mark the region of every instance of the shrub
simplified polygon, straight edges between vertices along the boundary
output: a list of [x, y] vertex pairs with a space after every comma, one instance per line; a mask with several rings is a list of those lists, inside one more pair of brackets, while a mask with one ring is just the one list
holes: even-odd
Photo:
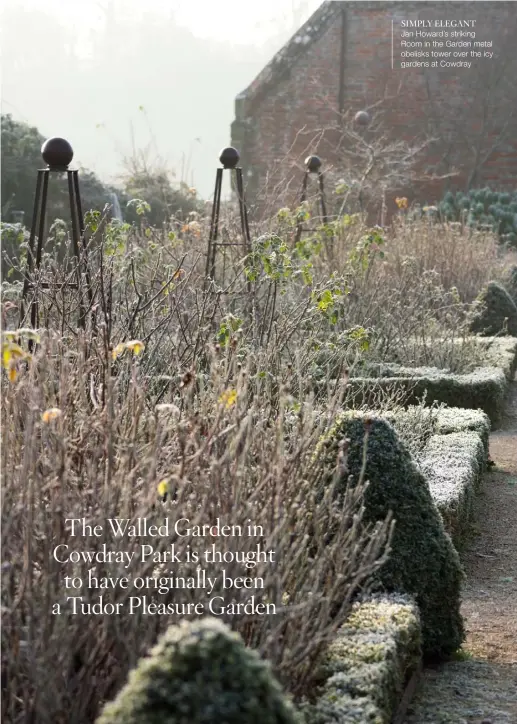
[[[12, 224], [0, 222], [0, 232], [2, 240], [2, 282], [6, 279], [21, 279], [22, 276], [16, 267], [25, 263], [26, 255], [26, 251], [30, 235], [28, 230], [21, 224]], [[5, 293], [2, 289], [4, 300], [5, 298]]]
[[489, 418], [481, 411], [442, 407], [438, 408], [418, 406], [404, 410], [396, 409], [382, 414], [393, 426], [399, 437], [409, 449], [427, 479], [433, 500], [441, 515], [446, 529], [457, 548], [462, 543], [470, 521], [473, 500], [488, 458], [488, 443], [490, 428]]
[[[340, 468], [338, 491], [342, 493], [351, 485], [355, 484], [363, 463], [363, 445], [367, 436], [365, 477], [370, 482], [364, 498], [365, 512], [364, 520], [373, 521], [384, 519], [391, 509], [396, 521], [389, 559], [376, 574], [378, 587], [388, 592], [399, 592], [414, 595], [421, 611], [423, 638], [423, 651], [428, 656], [446, 656], [459, 648], [464, 638], [463, 622], [460, 612], [460, 588], [463, 575], [458, 555], [444, 527], [439, 513], [432, 499], [427, 481], [416, 466], [407, 449], [399, 440], [393, 428], [387, 421], [360, 413], [344, 413], [337, 421], [333, 430], [322, 440], [318, 453], [326, 463], [327, 470], [333, 469], [343, 440], [347, 441], [345, 445], [345, 458]], [[323, 487], [329, 484], [330, 475], [324, 475], [316, 482]]]
[[486, 345], [486, 360], [485, 364], [489, 364], [502, 370], [508, 382], [513, 380], [517, 366], [517, 338], [513, 337], [476, 337], [481, 344]]
[[445, 527], [457, 546], [461, 544], [463, 537], [467, 531], [471, 516], [474, 497], [486, 464], [486, 451], [481, 437], [478, 431], [463, 430], [465, 431], [433, 435], [419, 461], [420, 467], [428, 481], [432, 497], [443, 519]]
[[107, 704], [96, 724], [222, 724], [294, 724], [299, 720], [292, 705], [282, 692], [267, 663], [261, 660], [257, 653], [245, 647], [241, 638], [216, 619], [207, 619], [193, 623], [182, 622], [179, 626], [171, 626], [160, 639], [148, 658], [142, 659], [130, 675], [127, 683], [115, 700]]
[[451, 433], [472, 431], [477, 433], [483, 445], [485, 456], [485, 462], [488, 458], [489, 442], [489, 436], [491, 427], [489, 419], [487, 415], [480, 411], [455, 408], [442, 408], [436, 416], [435, 429], [435, 433], [439, 435], [447, 435]]
[[387, 724], [391, 723], [407, 682], [418, 669], [421, 661], [421, 635], [419, 615], [416, 605], [409, 598], [398, 595], [384, 596], [372, 597], [356, 604], [345, 626], [340, 629], [336, 638], [329, 648], [325, 664], [326, 679], [316, 703], [303, 708], [307, 724], [326, 724], [334, 721]]
[[517, 337], [517, 308], [511, 297], [504, 287], [496, 282], [489, 282], [477, 298], [470, 326], [472, 332], [487, 336], [497, 335], [502, 333]]
[[393, 390], [398, 388], [405, 391], [405, 405], [414, 404], [425, 398], [426, 404], [435, 402], [466, 409], [483, 410], [489, 417], [494, 426], [499, 423], [504, 406], [505, 395], [507, 390], [507, 379], [503, 370], [493, 367], [482, 367], [468, 374], [451, 374], [446, 371], [435, 368], [411, 368], [398, 365], [384, 365], [368, 369], [369, 377], [350, 378], [347, 395], [353, 398], [356, 406], [378, 398], [381, 390]]
[[[16, 120], [9, 114], [1, 114], [1, 131], [2, 137], [1, 160], [2, 171], [1, 182], [2, 216], [5, 221], [14, 221], [13, 214], [14, 210], [22, 212], [25, 225], [29, 226], [32, 219], [37, 170], [42, 165], [41, 148], [45, 138], [37, 128]], [[92, 208], [102, 211], [115, 189], [102, 183], [91, 171], [80, 169], [80, 183], [82, 206], [85, 211]], [[67, 184], [56, 174], [50, 176], [47, 211], [47, 220], [51, 224], [58, 218], [69, 219], [69, 201]]]
[[[223, 565], [229, 578], [243, 575], [242, 557], [256, 553], [258, 545], [275, 553], [274, 562], [258, 561], [252, 573], [263, 581], [255, 600], [276, 606], [274, 614], [253, 616], [230, 609], [227, 603], [250, 603], [250, 589], [224, 589], [220, 563], [203, 562], [208, 576], [218, 577], [212, 595], [225, 597], [225, 613], [217, 617], [233, 629], [270, 664], [276, 677], [296, 700], [313, 687], [312, 677], [327, 645], [347, 617], [355, 597], [367, 584], [370, 575], [384, 560], [389, 523], [367, 533], [361, 521], [361, 485], [353, 489], [344, 507], [329, 488], [323, 502], [311, 485], [314, 449], [337, 409], [342, 392], [324, 408], [314, 409], [311, 398], [298, 397], [298, 410], [284, 391], [273, 397], [250, 372], [251, 362], [237, 368], [233, 346], [212, 352], [203, 378], [198, 366], [166, 401], [150, 410], [145, 374], [148, 349], [122, 353], [117, 357], [118, 371], [106, 389], [105, 405], [112, 413], [110, 424], [104, 424], [95, 388], [90, 406], [85, 399], [85, 380], [100, 379], [113, 362], [112, 353], [93, 347], [87, 360], [81, 354], [81, 341], [60, 340], [43, 331], [36, 352], [27, 360], [12, 356], [7, 342], [5, 358], [19, 362], [5, 395], [5, 429], [2, 546], [8, 584], [2, 587], [2, 655], [6, 681], [1, 707], [5, 720], [58, 721], [63, 710], [74, 724], [92, 724], [101, 704], [119, 690], [129, 673], [171, 621], [166, 615], [146, 616], [141, 610], [121, 617], [73, 614], [62, 577], [70, 574], [81, 578], [83, 603], [98, 603], [98, 590], [86, 586], [92, 562], [67, 563], [57, 567], [47, 547], [72, 543], [66, 519], [87, 516], [94, 526], [128, 511], [152, 525], [162, 525], [164, 517], [189, 519], [192, 527], [219, 517], [224, 524], [257, 526], [257, 534], [221, 538], [221, 550], [242, 556]], [[108, 539], [136, 557], [131, 576], [150, 576], [149, 563], [140, 560], [140, 543], [147, 542], [163, 552], [186, 542], [171, 527], [170, 535], [157, 541], [155, 537]], [[165, 605], [200, 602], [200, 589], [164, 587], [165, 592], [149, 592]], [[103, 603], [127, 605], [133, 582], [103, 592]], [[196, 576], [197, 562], [182, 560], [180, 576]], [[262, 350], [253, 361], [259, 369], [271, 370], [270, 358]], [[30, 565], [23, 559], [24, 541], [34, 538]], [[112, 578], [128, 574], [121, 562], [109, 568]], [[105, 539], [90, 538], [88, 549], [100, 552]], [[106, 471], [104, 449], [113, 448], [112, 466]], [[339, 530], [328, 546], [327, 530], [335, 525]], [[45, 411], [57, 408], [62, 414], [47, 421]], [[213, 539], [194, 540], [201, 552]], [[54, 603], [61, 605], [60, 615], [52, 615]], [[180, 369], [171, 362], [170, 371], [179, 376]], [[160, 503], [164, 484], [169, 496]], [[28, 342], [24, 331], [21, 341], [24, 350]], [[128, 447], [128, 429], [135, 433]], [[39, 634], [29, 640], [31, 629]]]
[[417, 459], [426, 446], [430, 438], [435, 433], [436, 419], [439, 411], [434, 407], [427, 407], [422, 404], [405, 408], [394, 407], [393, 409], [384, 411], [379, 416], [388, 421], [393, 427], [398, 437], [404, 444], [407, 448], [412, 456]]

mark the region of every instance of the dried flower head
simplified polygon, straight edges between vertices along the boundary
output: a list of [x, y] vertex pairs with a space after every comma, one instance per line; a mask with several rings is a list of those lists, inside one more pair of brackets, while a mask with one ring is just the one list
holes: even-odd
[[126, 349], [126, 347], [124, 343], [118, 343], [112, 351], [112, 359], [114, 360], [118, 358], [119, 356], [123, 354]]
[[224, 404], [226, 409], [231, 408], [235, 403], [237, 399], [237, 391], [234, 389], [226, 389], [219, 398], [219, 403]]
[[194, 378], [194, 375], [191, 369], [185, 373], [184, 374], [181, 381], [180, 386], [182, 388], [189, 386], [193, 382]]
[[183, 225], [181, 229], [183, 233], [190, 233], [197, 237], [200, 237], [202, 229], [201, 224], [195, 220]]
[[133, 352], [134, 355], [138, 355], [145, 350], [145, 345], [142, 341], [138, 340], [133, 340], [126, 343], [126, 348]]
[[163, 479], [158, 483], [157, 488], [158, 493], [161, 497], [165, 497], [166, 495], [169, 491], [169, 484], [167, 479]]
[[54, 420], [62, 416], [62, 411], [58, 408], [49, 408], [42, 413], [42, 421], [45, 423], [49, 423]]

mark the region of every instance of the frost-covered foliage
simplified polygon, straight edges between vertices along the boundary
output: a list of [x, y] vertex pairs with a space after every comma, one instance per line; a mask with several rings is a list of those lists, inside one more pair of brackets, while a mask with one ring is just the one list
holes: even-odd
[[436, 416], [435, 427], [435, 433], [439, 435], [446, 435], [450, 433], [457, 432], [472, 431], [478, 434], [483, 444], [485, 452], [488, 457], [488, 440], [491, 427], [490, 420], [487, 415], [480, 410], [470, 410], [448, 407], [443, 407]]
[[506, 287], [515, 304], [517, 305], [517, 264], [510, 269], [510, 270], [507, 278], [505, 282]]
[[382, 413], [382, 417], [390, 422], [394, 428], [398, 436], [406, 446], [413, 457], [418, 457], [424, 449], [429, 439], [435, 432], [436, 421], [438, 414], [438, 409], [434, 407], [427, 407], [422, 404], [409, 406], [405, 409], [399, 409], [391, 410]]
[[[426, 404], [441, 403], [466, 409], [481, 409], [487, 414], [494, 425], [500, 421], [507, 387], [507, 378], [502, 369], [494, 366], [479, 368], [468, 374], [452, 374], [437, 368], [428, 367], [414, 368], [397, 365], [381, 365], [375, 370], [369, 369], [370, 377], [351, 378], [348, 386], [355, 398], [357, 404], [374, 401], [381, 390], [396, 389], [405, 390], [405, 404], [413, 404], [425, 399]], [[509, 360], [505, 360], [505, 367]]]
[[474, 496], [486, 463], [486, 450], [479, 432], [466, 430], [447, 434], [432, 435], [419, 461], [419, 465], [429, 484], [430, 491], [434, 501], [443, 518], [446, 529], [453, 539], [456, 545], [460, 544], [471, 517]]
[[399, 595], [374, 597], [356, 604], [346, 626], [342, 627], [329, 650], [325, 666], [326, 681], [316, 704], [304, 706], [303, 711], [307, 724], [326, 724], [330, 722], [389, 724], [392, 720], [407, 679], [417, 669], [421, 656], [421, 635], [418, 609], [410, 598]]
[[447, 407], [427, 408], [420, 406], [411, 406], [406, 409], [391, 411], [382, 414], [393, 426], [401, 440], [408, 448], [428, 481], [433, 500], [442, 516], [446, 530], [451, 536], [456, 546], [461, 545], [470, 520], [473, 499], [488, 458], [488, 440], [491, 427], [489, 417], [481, 411]]
[[113, 702], [108, 704], [96, 724], [216, 724], [296, 724], [299, 720], [294, 708], [284, 694], [272, 674], [268, 664], [261, 659], [256, 652], [246, 647], [238, 634], [232, 632], [218, 620], [206, 619], [193, 623], [183, 622], [168, 629], [151, 652], [130, 674], [128, 682]]

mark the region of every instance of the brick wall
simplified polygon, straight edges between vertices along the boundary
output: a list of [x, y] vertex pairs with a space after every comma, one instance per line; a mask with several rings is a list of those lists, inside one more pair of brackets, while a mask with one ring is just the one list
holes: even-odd
[[[247, 197], [258, 209], [273, 209], [295, 200], [301, 186], [304, 158], [311, 153], [319, 153], [329, 176], [342, 165], [343, 126], [357, 110], [370, 107], [374, 122], [362, 134], [373, 144], [404, 140], [412, 145], [425, 140], [429, 143], [409, 182], [395, 193], [430, 204], [439, 199], [447, 188], [488, 185], [497, 188], [517, 186], [517, 114], [511, 110], [517, 107], [517, 54], [512, 43], [517, 35], [517, 2], [325, 2], [236, 101], [236, 118], [232, 128], [232, 144], [239, 149], [247, 180]], [[401, 19], [465, 18], [477, 20], [477, 39], [494, 40], [494, 62], [482, 62], [470, 69], [402, 69], [392, 66], [392, 19], [396, 26]], [[395, 32], [395, 59], [399, 50]]]

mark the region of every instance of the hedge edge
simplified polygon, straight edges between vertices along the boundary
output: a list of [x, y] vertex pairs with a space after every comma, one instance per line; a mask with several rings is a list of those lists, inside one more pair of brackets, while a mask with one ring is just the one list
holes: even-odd
[[[428, 482], [432, 498], [442, 517], [445, 529], [452, 539], [456, 548], [461, 546], [469, 525], [474, 497], [478, 491], [482, 477], [487, 465], [489, 449], [489, 437], [491, 426], [488, 416], [481, 411], [458, 408], [442, 408], [431, 412], [433, 432], [426, 441], [422, 451], [416, 454], [416, 462]], [[403, 419], [405, 415], [411, 415], [410, 411], [402, 410], [397, 412], [388, 412], [381, 415], [397, 427], [397, 420]]]
[[481, 410], [486, 413], [495, 427], [500, 423], [509, 382], [513, 379], [517, 366], [517, 338], [485, 338], [479, 341], [488, 345], [488, 359], [494, 366], [479, 368], [470, 373], [462, 375], [448, 373], [437, 368], [411, 368], [393, 364], [378, 365], [380, 374], [376, 377], [352, 377], [348, 382], [349, 394], [356, 404], [367, 404], [375, 399], [376, 392], [382, 389], [404, 389], [407, 393], [406, 405], [415, 404], [425, 398], [427, 403], [437, 402], [464, 409]]
[[474, 498], [479, 489], [488, 458], [488, 440], [490, 429], [490, 421], [483, 412], [449, 408], [438, 413], [435, 425], [437, 433], [430, 437], [419, 461], [420, 468], [428, 480], [433, 499], [442, 516], [444, 526], [457, 548], [461, 546], [467, 532], [471, 517]]

